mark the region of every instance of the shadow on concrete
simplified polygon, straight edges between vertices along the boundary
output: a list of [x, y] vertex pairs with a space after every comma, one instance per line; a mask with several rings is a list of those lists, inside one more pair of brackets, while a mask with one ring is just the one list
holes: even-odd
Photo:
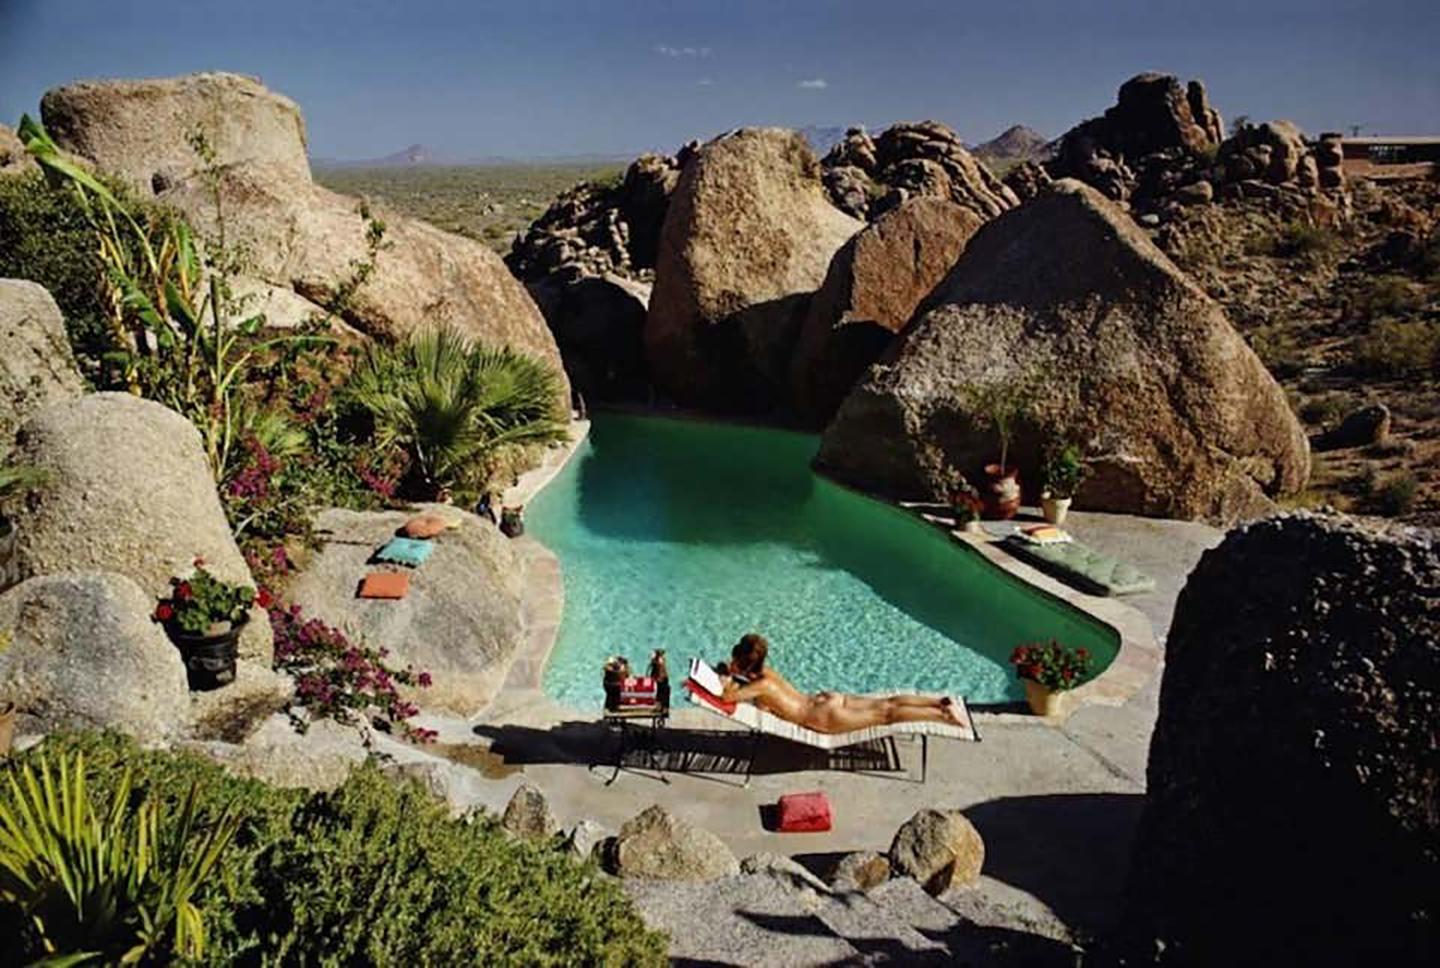
[[653, 733], [648, 726], [632, 725], [625, 730], [598, 722], [570, 721], [548, 729], [511, 725], [475, 725], [474, 733], [491, 740], [490, 751], [510, 766], [557, 764], [640, 771], [743, 777], [748, 773], [765, 775], [817, 770], [838, 770], [869, 773], [896, 778], [918, 776], [918, 747], [907, 756], [896, 743], [884, 741], [827, 752], [765, 736], [756, 737], [744, 731], [678, 728], [667, 726]]
[[1082, 793], [1000, 798], [966, 808], [964, 812], [980, 833], [985, 843], [984, 873], [1039, 898], [1067, 925], [1101, 933], [1114, 926], [1118, 918], [1134, 837], [1144, 800], [1143, 795]]

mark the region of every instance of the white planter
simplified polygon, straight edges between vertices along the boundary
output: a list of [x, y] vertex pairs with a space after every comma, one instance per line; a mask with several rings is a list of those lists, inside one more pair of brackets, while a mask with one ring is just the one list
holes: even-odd
[[1058, 526], [1063, 524], [1066, 518], [1073, 499], [1069, 497], [1063, 498], [1042, 497], [1042, 511], [1044, 519], [1048, 522]]

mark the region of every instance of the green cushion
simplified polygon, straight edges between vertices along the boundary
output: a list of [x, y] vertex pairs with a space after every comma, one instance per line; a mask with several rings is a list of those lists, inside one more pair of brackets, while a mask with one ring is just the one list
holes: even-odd
[[1090, 593], [1101, 595], [1122, 595], [1154, 590], [1154, 580], [1129, 564], [1094, 550], [1077, 541], [1041, 545], [1029, 542], [1017, 536], [1012, 536], [1004, 542], [1006, 549], [1037, 567]]
[[375, 555], [376, 561], [419, 567], [433, 551], [434, 545], [432, 541], [399, 537], [395, 537], [384, 546]]

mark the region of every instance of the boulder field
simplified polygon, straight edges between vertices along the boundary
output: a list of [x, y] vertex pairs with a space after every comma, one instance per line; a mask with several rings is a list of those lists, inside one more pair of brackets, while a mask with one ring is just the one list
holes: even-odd
[[1200, 561], [1180, 595], [1167, 644], [1157, 723], [1150, 748], [1146, 801], [1134, 850], [1129, 895], [1130, 933], [1145, 953], [1164, 943], [1167, 964], [1433, 965], [1440, 946], [1440, 813], [1436, 812], [1440, 775], [1435, 723], [1440, 720], [1440, 557], [1432, 531], [1301, 512], [1238, 528]]
[[800, 134], [786, 129], [743, 129], [710, 141], [684, 169], [669, 202], [657, 257], [656, 278], [644, 331], [646, 353], [653, 379], [662, 390], [684, 405], [763, 414], [784, 398], [790, 358], [811, 294], [821, 286], [833, 255], [863, 224], [833, 208], [824, 194], [817, 160]]
[[1060, 181], [1041, 197], [988, 223], [970, 241], [962, 257], [916, 318], [847, 396], [823, 438], [816, 466], [844, 482], [899, 498], [946, 500], [961, 474], [973, 475], [998, 456], [998, 444], [976, 403], [975, 389], [998, 383], [1029, 387], [1025, 416], [1016, 427], [1011, 461], [1034, 483], [1043, 443], [1065, 437], [1079, 444], [1093, 472], [1077, 495], [1077, 507], [1122, 513], [1229, 521], [1268, 512], [1272, 498], [1300, 490], [1308, 476], [1308, 443], [1281, 390], [1215, 303], [1163, 255], [1131, 219], [1094, 190], [1075, 181]]
[[[366, 225], [357, 200], [325, 190], [311, 180], [303, 118], [296, 104], [249, 77], [226, 73], [202, 73], [173, 78], [75, 83], [46, 92], [40, 108], [45, 125], [61, 147], [120, 177], [141, 195], [177, 208], [197, 228], [214, 235], [218, 230], [214, 192], [218, 188], [228, 243], [243, 247], [252, 261], [240, 288], [260, 293], [262, 309], [273, 305], [278, 320], [300, 317], [294, 295], [320, 309], [366, 257]], [[376, 210], [386, 224], [385, 249], [375, 258], [374, 271], [341, 313], [346, 323], [374, 337], [399, 338], [424, 326], [450, 324], [486, 343], [508, 345], [560, 366], [559, 352], [534, 302], [497, 257], [483, 245], [392, 212]], [[220, 169], [217, 187], [208, 183], [189, 137], [203, 131]]]

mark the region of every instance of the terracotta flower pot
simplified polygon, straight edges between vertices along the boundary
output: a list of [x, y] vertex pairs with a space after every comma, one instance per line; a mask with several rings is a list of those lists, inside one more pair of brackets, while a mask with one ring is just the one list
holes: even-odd
[[1022, 679], [1026, 694], [1027, 701], [1033, 714], [1038, 716], [1050, 718], [1060, 715], [1062, 708], [1064, 695], [1063, 691], [1055, 691], [1037, 682], [1027, 679]]
[[1049, 497], [1042, 497], [1041, 503], [1043, 516], [1046, 521], [1057, 526], [1062, 525], [1066, 519], [1073, 499], [1069, 497], [1061, 498]]
[[17, 716], [16, 708], [13, 703], [0, 703], [0, 758], [8, 757], [13, 747], [14, 735]]
[[984, 517], [993, 520], [1008, 520], [1018, 512], [1021, 504], [1021, 492], [1018, 467], [1003, 468], [998, 464], [990, 464], [985, 467], [987, 481], [982, 493], [984, 503]]
[[240, 621], [223, 626], [213, 626], [204, 634], [189, 633], [167, 625], [167, 633], [180, 651], [186, 668], [189, 687], [192, 691], [207, 691], [221, 688], [234, 682], [236, 675], [236, 661], [238, 653], [238, 640], [248, 622], [248, 615]]

